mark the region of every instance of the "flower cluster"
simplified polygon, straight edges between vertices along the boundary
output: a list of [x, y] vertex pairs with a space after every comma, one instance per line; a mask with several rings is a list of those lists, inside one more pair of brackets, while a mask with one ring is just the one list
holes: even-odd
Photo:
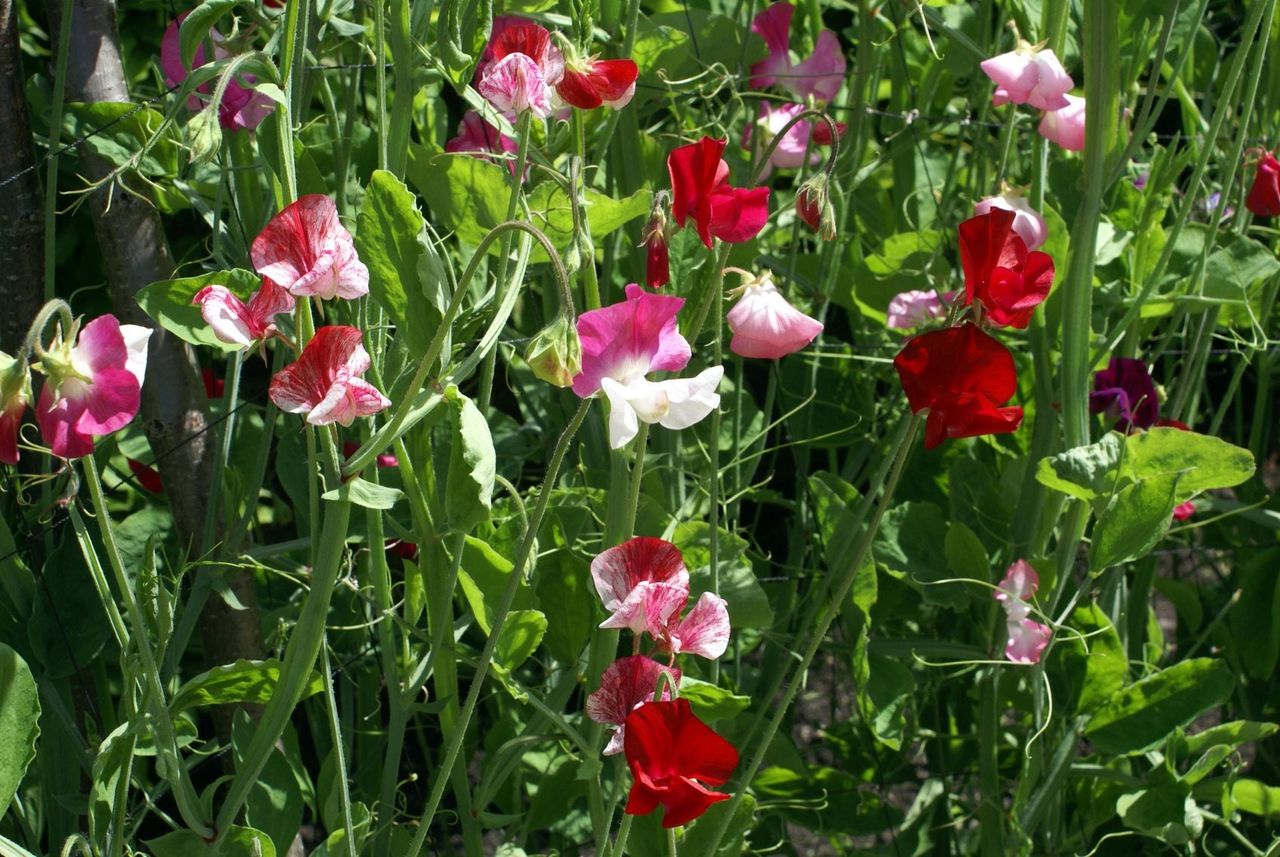
[[1052, 633], [1049, 627], [1030, 619], [1030, 601], [1037, 591], [1039, 584], [1038, 576], [1032, 566], [1024, 560], [1018, 560], [1008, 567], [1005, 577], [998, 585], [995, 597], [1006, 612], [1007, 642], [1004, 655], [1014, 663], [1031, 664], [1038, 663], [1042, 653], [1050, 641]]
[[1032, 45], [1019, 38], [1015, 50], [987, 59], [980, 64], [983, 71], [996, 85], [992, 101], [994, 106], [1009, 104], [1026, 104], [1043, 112], [1038, 131], [1045, 138], [1070, 151], [1081, 151], [1084, 147], [1085, 117], [1085, 98], [1068, 94], [1075, 84], [1053, 51], [1040, 45]]
[[[712, 803], [729, 797], [704, 786], [724, 784], [738, 763], [737, 751], [693, 714], [686, 699], [674, 699], [682, 673], [674, 664], [677, 654], [695, 654], [715, 661], [725, 652], [731, 631], [725, 600], [705, 591], [685, 614], [690, 595], [689, 574], [677, 547], [660, 538], [638, 537], [600, 553], [590, 565], [594, 583], [608, 616], [600, 627], [632, 631], [635, 654], [618, 659], [603, 672], [599, 688], [587, 697], [586, 714], [594, 721], [615, 727], [603, 754], [625, 753], [634, 781], [626, 809], [629, 814], [646, 814], [663, 805], [663, 827], [677, 827], [700, 816]], [[655, 654], [666, 655], [666, 665], [640, 652], [645, 633], [651, 638]]]

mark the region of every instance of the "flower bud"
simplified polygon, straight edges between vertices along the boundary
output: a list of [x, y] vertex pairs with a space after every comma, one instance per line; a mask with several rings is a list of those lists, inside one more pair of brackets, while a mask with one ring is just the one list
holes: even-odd
[[1256, 216], [1263, 217], [1274, 217], [1280, 214], [1280, 162], [1272, 153], [1268, 152], [1263, 154], [1257, 165], [1254, 179], [1246, 199], [1246, 208]]
[[190, 152], [190, 162], [195, 164], [210, 162], [216, 158], [221, 147], [222, 133], [217, 108], [211, 105], [195, 113], [187, 122], [184, 133], [185, 141]]
[[525, 359], [537, 378], [558, 387], [569, 387], [581, 370], [582, 358], [582, 347], [574, 323], [562, 315], [534, 336], [525, 351]]
[[836, 229], [834, 208], [830, 200], [826, 173], [818, 173], [806, 181], [796, 193], [796, 215], [818, 233], [823, 240], [830, 241], [836, 237]]
[[646, 284], [651, 288], [660, 288], [668, 283], [670, 279], [668, 239], [668, 226], [665, 210], [668, 194], [660, 193], [655, 196], [649, 220], [644, 230], [643, 237], [646, 250]]

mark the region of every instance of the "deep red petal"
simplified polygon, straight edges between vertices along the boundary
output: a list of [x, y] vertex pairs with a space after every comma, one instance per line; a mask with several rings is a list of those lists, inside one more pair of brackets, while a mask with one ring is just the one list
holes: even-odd
[[1270, 153], [1265, 153], [1258, 164], [1254, 179], [1246, 199], [1246, 208], [1256, 216], [1266, 217], [1280, 216], [1280, 162]]
[[959, 438], [993, 434], [1011, 433], [1017, 429], [1023, 417], [1023, 409], [1019, 407], [1000, 407], [984, 397], [970, 394], [963, 394], [953, 399], [936, 403], [930, 415], [931, 422], [936, 416], [945, 427], [945, 437], [950, 438]]
[[673, 779], [657, 796], [664, 807], [662, 826], [667, 829], [685, 825], [703, 815], [710, 806], [717, 802], [728, 799], [730, 795], [705, 788], [691, 780], [682, 777]]
[[668, 283], [670, 279], [669, 258], [669, 248], [660, 233], [658, 236], [649, 240], [646, 245], [646, 283], [651, 288], [660, 288]]
[[534, 22], [522, 22], [508, 27], [504, 30], [492, 42], [493, 58], [496, 62], [513, 53], [521, 53], [540, 63], [550, 44], [550, 33], [544, 28]]
[[769, 211], [768, 207], [769, 187], [743, 189], [724, 187], [714, 192], [711, 197], [711, 209], [710, 234], [729, 243], [741, 243], [750, 240], [758, 235], [768, 219]]
[[162, 479], [157, 470], [134, 459], [128, 458], [127, 463], [138, 484], [151, 493], [160, 494], [164, 491]]
[[[833, 142], [830, 128], [825, 121], [814, 122], [811, 138], [816, 145], [830, 146]], [[842, 140], [848, 128], [847, 123], [836, 122], [836, 129], [837, 133]]]
[[616, 59], [612, 60], [598, 60], [593, 63], [590, 72], [590, 78], [593, 89], [606, 103], [622, 99], [635, 83], [638, 77], [638, 67], [634, 61], [629, 59]]
[[560, 82], [556, 87], [557, 93], [563, 101], [579, 109], [588, 110], [600, 107], [603, 103], [603, 99], [594, 86], [592, 80], [588, 74], [567, 68]]
[[995, 267], [1018, 270], [1026, 253], [1025, 243], [1013, 232], [1014, 212], [994, 207], [987, 212], [971, 218], [961, 223], [958, 230], [961, 259], [965, 283], [965, 302], [970, 305], [976, 297], [980, 299]]
[[913, 337], [895, 358], [894, 363], [913, 412], [932, 407], [945, 397], [966, 394], [980, 395], [999, 405], [1008, 401], [1016, 391], [1016, 374], [1012, 355], [1003, 345], [970, 323], [957, 327], [932, 331]]
[[697, 222], [700, 235], [707, 246], [711, 246], [710, 233], [710, 197], [717, 184], [717, 175], [727, 141], [704, 137], [696, 143], [676, 148], [668, 157], [668, 170], [672, 187], [672, 214], [677, 224], [683, 227], [690, 216]]

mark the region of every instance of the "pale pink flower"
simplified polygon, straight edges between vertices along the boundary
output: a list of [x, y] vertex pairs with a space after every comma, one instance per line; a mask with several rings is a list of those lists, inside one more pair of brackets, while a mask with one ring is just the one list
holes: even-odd
[[[218, 108], [220, 126], [226, 130], [254, 129], [273, 111], [275, 104], [270, 98], [255, 91], [252, 87], [255, 79], [252, 75], [242, 74], [228, 83]], [[188, 13], [184, 13], [168, 26], [162, 38], [160, 64], [168, 86], [177, 86], [185, 80], [190, 71], [182, 64], [179, 40], [179, 26]], [[200, 86], [187, 100], [187, 108], [194, 111], [202, 109], [216, 89], [213, 81]], [[229, 55], [221, 46], [225, 38], [215, 29], [211, 29], [210, 34], [215, 61], [223, 59]], [[193, 58], [194, 68], [206, 64], [204, 47], [200, 45]]]
[[838, 38], [831, 30], [823, 29], [818, 33], [812, 55], [800, 62], [793, 62], [790, 50], [790, 27], [795, 8], [788, 1], [770, 4], [754, 18], [751, 27], [765, 42], [769, 52], [767, 57], [751, 67], [750, 85], [756, 89], [778, 84], [804, 102], [810, 95], [823, 102], [831, 102], [839, 90], [848, 66]]
[[948, 308], [936, 290], [910, 290], [899, 294], [890, 300], [887, 310], [887, 327], [894, 329], [912, 329], [946, 317]]
[[0, 351], [0, 463], [14, 465], [19, 461], [18, 436], [25, 410], [29, 400], [29, 370], [25, 363], [20, 365], [14, 357]]
[[554, 89], [564, 75], [564, 57], [551, 41], [550, 33], [535, 23], [523, 21], [508, 24], [489, 44], [492, 61], [485, 69], [477, 87], [481, 95], [511, 120], [527, 110], [543, 120], [552, 114]]
[[261, 286], [251, 297], [247, 305], [225, 286], [211, 285], [203, 288], [193, 297], [193, 303], [200, 305], [202, 316], [219, 340], [248, 349], [276, 333], [275, 315], [292, 311], [295, 301], [292, 295], [268, 277], [264, 277]]
[[[807, 150], [810, 164], [819, 164], [823, 156], [816, 145], [810, 146], [810, 140], [813, 135], [813, 124], [806, 120], [800, 120], [789, 129], [774, 149], [760, 174], [761, 181], [775, 169], [793, 169], [804, 165]], [[744, 128], [742, 136], [743, 147], [750, 149], [754, 133], [759, 132], [761, 137], [759, 145], [762, 152], [791, 120], [806, 108], [801, 104], [776, 104], [763, 100], [759, 106], [758, 116], [755, 123]]]
[[609, 616], [600, 628], [627, 628], [638, 635], [653, 625], [665, 624], [673, 613], [683, 607], [689, 593], [689, 574], [679, 550], [671, 543], [659, 538], [635, 537], [596, 556], [591, 565], [591, 574], [597, 591]]
[[294, 296], [315, 296], [321, 299], [341, 298], [354, 299], [367, 294], [369, 289], [369, 273], [367, 267], [358, 259], [351, 234], [341, 224], [334, 201], [326, 195], [313, 194], [303, 196], [274, 216], [251, 245], [251, 258], [258, 273], [274, 281]]
[[1030, 600], [1038, 589], [1038, 576], [1032, 566], [1024, 560], [1018, 560], [1009, 566], [994, 595], [1006, 611], [1007, 639], [1005, 654], [1010, 661], [1027, 664], [1039, 662], [1041, 654], [1051, 638], [1050, 628], [1029, 618], [1030, 612]]
[[[600, 687], [587, 696], [585, 707], [586, 716], [596, 722], [615, 726], [603, 755], [614, 755], [623, 751], [624, 731], [623, 724], [628, 714], [638, 706], [655, 699], [659, 676], [665, 672], [670, 678], [672, 687], [677, 686], [681, 678], [681, 670], [672, 666], [665, 666], [644, 655], [632, 655], [615, 660], [602, 674]], [[662, 700], [671, 700], [670, 690], [664, 687]]]
[[727, 322], [733, 334], [729, 349], [740, 356], [753, 358], [776, 359], [803, 349], [811, 343], [823, 329], [823, 324], [800, 311], [790, 304], [776, 288], [770, 276], [767, 272], [743, 285], [741, 297], [727, 315]]
[[49, 350], [40, 361], [46, 378], [36, 409], [36, 418], [44, 438], [55, 455], [65, 458], [76, 458], [93, 453], [93, 436], [107, 435], [126, 425], [138, 411], [147, 362], [147, 344], [152, 330], [134, 325], [121, 325], [113, 315], [102, 315], [82, 327], [74, 346], [64, 340]]
[[[517, 141], [503, 134], [475, 111], [466, 111], [459, 124], [457, 135], [445, 143], [444, 151], [451, 153], [467, 154], [481, 159], [493, 161], [498, 159], [490, 157], [490, 153], [500, 155], [515, 154], [518, 149]], [[515, 160], [510, 158], [502, 158], [509, 172], [514, 174], [516, 167]]]
[[1024, 196], [1007, 191], [1005, 194], [984, 198], [974, 205], [974, 216], [986, 214], [993, 208], [999, 208], [1013, 212], [1015, 216], [1012, 226], [1013, 231], [1022, 238], [1028, 251], [1034, 251], [1042, 247], [1047, 239], [1047, 225], [1042, 215], [1029, 205]]
[[1008, 638], [1005, 650], [1006, 659], [1016, 663], [1034, 664], [1039, 662], [1043, 651], [1051, 640], [1052, 630], [1047, 626], [1029, 619], [1024, 619], [1017, 622], [1008, 622], [1007, 627]]
[[356, 328], [345, 326], [326, 326], [318, 329], [297, 360], [277, 373], [270, 382], [269, 397], [281, 410], [291, 413], [305, 413], [308, 424], [323, 425], [335, 422], [349, 426], [355, 418], [374, 414], [389, 406], [390, 401], [360, 376], [371, 366], [371, 358], [362, 345], [362, 332]]
[[1066, 93], [1073, 89], [1074, 83], [1052, 50], [1040, 49], [1021, 41], [1015, 50], [984, 60], [980, 65], [983, 71], [997, 86], [993, 98], [993, 105], [1000, 106], [1007, 103], [1026, 104], [1038, 109], [1053, 111], [1067, 107]]
[[713, 660], [718, 659], [726, 650], [730, 634], [730, 624], [726, 600], [710, 592], [704, 592], [692, 608], [683, 618], [679, 618], [679, 612], [671, 613], [665, 623], [652, 625], [648, 631], [658, 643], [659, 649], [673, 655], [683, 653], [694, 654]]
[[1047, 139], [1070, 151], [1082, 151], [1085, 146], [1085, 125], [1086, 119], [1085, 98], [1067, 95], [1068, 105], [1058, 110], [1046, 112], [1038, 127], [1038, 132]]

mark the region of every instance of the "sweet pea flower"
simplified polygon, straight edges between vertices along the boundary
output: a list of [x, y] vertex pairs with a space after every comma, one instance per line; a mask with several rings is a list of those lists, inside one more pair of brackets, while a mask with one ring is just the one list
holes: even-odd
[[913, 413], [928, 410], [924, 443], [926, 449], [934, 448], [947, 439], [1014, 432], [1024, 417], [1022, 407], [1003, 407], [1018, 389], [1013, 358], [1007, 348], [970, 322], [956, 327], [927, 332], [912, 338], [895, 358], [894, 363]]
[[756, 89], [778, 84], [803, 102], [811, 96], [823, 102], [831, 102], [839, 90], [845, 75], [847, 63], [836, 34], [824, 28], [818, 33], [812, 54], [800, 63], [793, 62], [790, 50], [790, 29], [794, 8], [789, 2], [776, 2], [768, 6], [755, 17], [750, 28], [765, 41], [769, 54], [765, 59], [752, 65], [750, 85]]
[[668, 241], [668, 226], [665, 210], [670, 201], [667, 192], [660, 191], [655, 196], [649, 219], [643, 232], [643, 240], [646, 253], [646, 284], [651, 288], [661, 288], [670, 281], [670, 263]]
[[889, 301], [887, 315], [887, 327], [891, 329], [911, 329], [925, 325], [932, 321], [945, 319], [948, 309], [937, 290], [910, 290], [898, 294]]
[[655, 621], [658, 611], [652, 616], [647, 630], [657, 643], [659, 650], [673, 656], [683, 653], [694, 654], [714, 661], [722, 656], [727, 648], [731, 630], [726, 600], [708, 591], [701, 594], [691, 610], [681, 618], [680, 614], [689, 599], [687, 590], [677, 608], [666, 616], [664, 621]]
[[741, 356], [751, 358], [777, 359], [800, 350], [809, 345], [823, 329], [823, 324], [800, 311], [790, 304], [777, 289], [769, 273], [765, 272], [758, 277], [748, 279], [741, 289], [741, 295], [733, 308], [728, 312], [727, 321], [733, 335], [730, 345], [730, 350]]
[[1029, 105], [1040, 110], [1054, 111], [1068, 107], [1068, 92], [1073, 88], [1074, 83], [1052, 50], [1038, 48], [1020, 39], [1016, 50], [984, 60], [980, 65], [983, 71], [997, 86], [992, 101], [994, 107], [1009, 103]]
[[719, 396], [715, 391], [723, 375], [723, 366], [711, 367], [693, 378], [650, 382], [644, 375], [658, 371], [678, 371], [688, 364], [691, 354], [688, 342], [676, 330], [675, 317], [685, 299], [648, 293], [635, 284], [629, 284], [625, 301], [579, 314], [576, 324], [582, 349], [581, 371], [573, 378], [573, 391], [583, 398], [603, 392], [610, 402], [609, 434], [611, 448], [621, 448], [637, 434], [639, 420], [673, 429], [684, 429], [700, 421], [719, 405]]
[[672, 214], [678, 226], [683, 227], [691, 218], [705, 246], [711, 247], [713, 237], [729, 243], [740, 243], [751, 240], [760, 232], [768, 218], [768, 187], [734, 188], [728, 184], [729, 167], [721, 157], [727, 141], [704, 137], [696, 143], [676, 148], [668, 157], [668, 169], [673, 193]]
[[1042, 247], [1047, 239], [1047, 225], [1042, 215], [1030, 206], [1024, 196], [1007, 191], [999, 196], [985, 197], [974, 205], [974, 216], [985, 214], [994, 208], [1003, 209], [1014, 213], [1012, 229], [1023, 241], [1027, 251], [1035, 251]]
[[[659, 678], [664, 672], [670, 679], [670, 687], [677, 687], [681, 677], [681, 671], [674, 667], [668, 667], [644, 655], [632, 655], [615, 660], [602, 674], [600, 687], [587, 696], [585, 707], [586, 716], [593, 721], [615, 727], [602, 755], [614, 755], [623, 751], [625, 735], [624, 721], [635, 708], [654, 699]], [[671, 700], [671, 689], [663, 687], [662, 700]]]
[[36, 408], [36, 419], [43, 437], [55, 455], [67, 459], [83, 457], [93, 452], [93, 437], [112, 433], [127, 424], [137, 412], [140, 402], [140, 390], [145, 378], [147, 350], [151, 329], [134, 325], [121, 325], [115, 316], [107, 314], [96, 318], [81, 329], [74, 345], [64, 338], [41, 357], [40, 367], [46, 377]]
[[[808, 163], [813, 166], [821, 162], [823, 156], [816, 148], [815, 125], [807, 120], [800, 120], [790, 127], [778, 142], [760, 174], [761, 179], [765, 178], [775, 169], [794, 169], [803, 165], [808, 151]], [[750, 149], [754, 135], [759, 132], [761, 152], [765, 149], [791, 120], [806, 109], [802, 104], [777, 104], [762, 100], [759, 106], [757, 119], [754, 124], [744, 127], [742, 138], [744, 148]], [[830, 145], [830, 133], [825, 136]], [[815, 146], [809, 146], [812, 138]], [[824, 122], [819, 127], [826, 127]]]
[[334, 201], [326, 195], [313, 194], [303, 196], [273, 217], [252, 244], [250, 253], [256, 272], [278, 284], [294, 296], [315, 296], [321, 299], [355, 299], [367, 294], [369, 289], [369, 271], [357, 256], [352, 236], [340, 222]]
[[664, 624], [689, 595], [689, 574], [680, 552], [674, 544], [659, 538], [636, 537], [596, 555], [591, 564], [591, 573], [596, 590], [610, 616], [601, 624], [601, 628], [627, 628], [636, 634], [644, 633], [652, 624]]
[[594, 109], [603, 106], [616, 110], [623, 109], [632, 99], [635, 92], [638, 68], [635, 62], [629, 59], [599, 60], [593, 57], [583, 61], [572, 58], [566, 58], [563, 76], [555, 88], [560, 99], [571, 106], [586, 110]]
[[551, 42], [550, 32], [533, 22], [522, 21], [505, 27], [497, 37], [490, 40], [493, 62], [486, 67], [478, 87], [479, 93], [510, 120], [527, 111], [543, 120], [553, 113], [553, 88], [560, 83], [564, 73], [564, 60], [560, 51]]
[[1062, 108], [1045, 113], [1038, 127], [1040, 135], [1069, 151], [1082, 151], [1085, 146], [1085, 129], [1086, 115], [1084, 98], [1066, 94], [1068, 105]]
[[[466, 154], [478, 158], [491, 161], [500, 160], [489, 156], [491, 153], [504, 156], [518, 152], [517, 141], [503, 134], [475, 111], [469, 110], [463, 116], [458, 126], [458, 134], [445, 143], [444, 152]], [[513, 176], [517, 167], [514, 159], [504, 157], [507, 169]]]
[[1159, 400], [1155, 384], [1144, 361], [1132, 358], [1112, 357], [1106, 369], [1098, 371], [1094, 376], [1093, 391], [1090, 396], [1090, 413], [1104, 413], [1108, 419], [1116, 420], [1115, 429], [1127, 433], [1135, 429], [1145, 429], [1156, 425], [1159, 418]]
[[1028, 618], [1031, 612], [1029, 603], [1039, 586], [1038, 576], [1032, 566], [1024, 560], [1019, 560], [1010, 565], [994, 596], [1005, 609], [1007, 637], [1005, 655], [1012, 662], [1026, 664], [1038, 663], [1042, 652], [1051, 639], [1051, 628]]
[[1177, 505], [1173, 510], [1172, 516], [1175, 521], [1180, 522], [1187, 520], [1193, 516], [1196, 512], [1197, 508], [1193, 500], [1189, 500]]
[[959, 244], [965, 283], [965, 304], [971, 304], [976, 300], [982, 304], [990, 321], [997, 325], [1024, 328], [1028, 325], [1036, 307], [1045, 300], [1051, 288], [1055, 271], [1052, 258], [1039, 250], [1028, 253], [1022, 238], [1012, 229], [1017, 215], [1012, 210], [992, 206], [988, 211], [964, 221], [959, 227]]
[[629, 714], [625, 721], [624, 751], [634, 780], [624, 812], [631, 815], [648, 815], [660, 805], [664, 807], [662, 827], [672, 828], [684, 825], [698, 818], [714, 803], [727, 799], [730, 795], [709, 790], [704, 784], [716, 786], [728, 781], [739, 761], [738, 752], [730, 743], [694, 715], [688, 701], [682, 698], [669, 701], [655, 701], [644, 703]]
[[1280, 216], [1280, 161], [1270, 152], [1264, 152], [1257, 165], [1255, 175], [1246, 199], [1246, 208], [1255, 215], [1261, 217], [1273, 217]]
[[[255, 91], [252, 87], [255, 79], [252, 75], [243, 74], [228, 83], [218, 108], [219, 125], [226, 130], [255, 129], [273, 111], [275, 104], [270, 98]], [[160, 64], [167, 84], [172, 87], [180, 85], [190, 72], [182, 63], [178, 29], [188, 13], [184, 13], [168, 26], [162, 38]], [[188, 98], [187, 107], [193, 111], [201, 110], [214, 92], [216, 86], [212, 81], [202, 85]], [[210, 29], [210, 36], [215, 60], [221, 60], [229, 55], [221, 46], [225, 38], [215, 29]], [[206, 65], [204, 46], [199, 46], [193, 59], [194, 67]]]
[[371, 358], [362, 345], [362, 333], [356, 327], [336, 326], [320, 327], [296, 361], [280, 370], [273, 378], [269, 387], [269, 397], [284, 412], [306, 414], [306, 422], [312, 425], [340, 424], [348, 427], [355, 418], [377, 413], [390, 405], [390, 401], [360, 376], [371, 366]]
[[275, 315], [292, 311], [295, 301], [292, 295], [269, 278], [264, 276], [261, 286], [251, 297], [247, 304], [225, 286], [209, 285], [197, 292], [192, 303], [200, 305], [202, 316], [220, 341], [240, 346], [245, 351], [276, 334]]
[[20, 364], [14, 357], [0, 351], [0, 463], [12, 465], [17, 464], [19, 459], [18, 438], [23, 416], [29, 400], [29, 370], [25, 362]]

